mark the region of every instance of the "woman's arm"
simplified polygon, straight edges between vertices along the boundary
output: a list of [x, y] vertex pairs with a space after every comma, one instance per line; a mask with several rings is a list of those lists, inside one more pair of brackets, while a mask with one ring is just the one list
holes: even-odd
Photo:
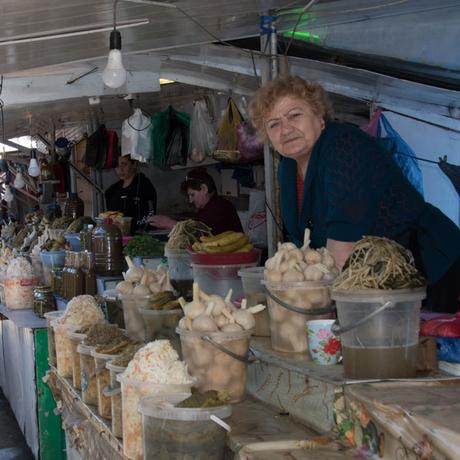
[[341, 271], [346, 261], [351, 254], [352, 253], [355, 242], [349, 242], [339, 241], [332, 239], [328, 239], [326, 246], [333, 256], [336, 262], [337, 268]]
[[177, 222], [177, 221], [167, 216], [158, 215], [154, 215], [148, 219], [149, 224], [152, 226], [162, 229], [166, 229], [170, 230], [174, 227]]

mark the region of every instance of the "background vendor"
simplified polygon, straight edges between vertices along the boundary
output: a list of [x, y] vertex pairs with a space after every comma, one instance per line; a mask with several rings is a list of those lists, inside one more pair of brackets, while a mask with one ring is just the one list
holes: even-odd
[[118, 164], [115, 170], [120, 180], [108, 188], [105, 193], [106, 205], [108, 211], [121, 211], [125, 216], [133, 218], [131, 228], [132, 232], [136, 230], [138, 221], [149, 214], [149, 212], [155, 212], [157, 204], [157, 196], [155, 188], [147, 177], [142, 173], [138, 171], [138, 161], [132, 160], [129, 155], [118, 157]]
[[[181, 185], [181, 191], [188, 196], [190, 203], [194, 205], [197, 210], [196, 219], [210, 227], [213, 234], [216, 235], [226, 231], [244, 232], [239, 217], [235, 208], [229, 201], [218, 195], [215, 183], [212, 177], [203, 166], [192, 170], [188, 173]], [[158, 215], [150, 218], [149, 223], [153, 226], [164, 229], [172, 229], [177, 221], [167, 216]]]

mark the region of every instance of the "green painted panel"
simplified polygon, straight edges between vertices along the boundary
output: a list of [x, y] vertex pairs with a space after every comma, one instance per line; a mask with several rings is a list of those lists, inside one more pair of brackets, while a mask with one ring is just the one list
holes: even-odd
[[34, 332], [37, 387], [38, 417], [40, 454], [40, 460], [66, 460], [66, 452], [65, 435], [61, 425], [61, 417], [53, 413], [56, 406], [53, 396], [48, 386], [42, 380], [48, 369], [48, 342], [46, 329], [36, 329]]

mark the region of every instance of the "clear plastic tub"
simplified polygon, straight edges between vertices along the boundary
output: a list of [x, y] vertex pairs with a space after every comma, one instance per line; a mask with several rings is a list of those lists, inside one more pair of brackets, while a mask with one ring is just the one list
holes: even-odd
[[80, 355], [81, 384], [81, 390], [83, 402], [90, 405], [97, 406], [98, 400], [95, 363], [92, 354], [92, 350], [95, 348], [80, 343], [77, 347], [77, 351]]
[[167, 257], [171, 283], [175, 290], [182, 296], [187, 299], [191, 299], [193, 291], [193, 272], [191, 264], [191, 256], [186, 250], [174, 250], [165, 248], [165, 256]]
[[94, 359], [96, 376], [97, 396], [98, 403], [97, 404], [99, 415], [107, 419], [111, 419], [112, 404], [111, 397], [104, 394], [104, 390], [110, 385], [110, 371], [106, 367], [107, 363], [111, 360], [116, 358], [120, 355], [113, 355], [97, 353], [93, 348], [92, 355]]
[[56, 358], [56, 367], [59, 375], [64, 378], [72, 378], [72, 344], [68, 336], [68, 331], [75, 331], [77, 326], [70, 326], [63, 324], [56, 320], [51, 323], [54, 331]]
[[40, 256], [42, 261], [43, 269], [43, 274], [45, 283], [49, 286], [51, 285], [51, 273], [54, 268], [63, 268], [65, 261], [65, 251], [64, 250], [60, 251], [41, 251]]
[[[139, 312], [141, 313], [145, 326], [145, 341], [151, 341], [159, 339], [167, 339], [171, 341], [174, 346], [174, 342], [178, 342], [178, 337], [176, 333], [176, 328], [180, 319], [183, 315], [183, 309], [165, 310], [152, 310], [139, 307]], [[176, 346], [173, 347], [177, 350]]]
[[197, 379], [196, 387], [203, 392], [209, 390], [226, 390], [231, 398], [230, 402], [235, 403], [243, 400], [246, 394], [247, 364], [218, 349], [212, 344], [202, 339], [203, 336], [207, 336], [230, 351], [244, 358], [248, 356], [249, 344], [249, 339], [254, 330], [249, 330], [237, 332], [219, 332], [209, 333], [192, 331], [176, 328], [177, 332], [180, 336], [183, 358], [191, 375]]
[[72, 331], [68, 331], [68, 337], [70, 341], [71, 345], [72, 365], [72, 379], [74, 388], [81, 390], [81, 378], [80, 359], [80, 355], [77, 350], [78, 345], [83, 341], [84, 341], [87, 335]]
[[216, 294], [225, 297], [229, 290], [230, 289], [234, 290], [232, 298], [237, 300], [242, 298], [244, 294], [241, 278], [238, 275], [239, 270], [255, 266], [256, 262], [248, 264], [216, 265], [210, 265], [192, 264], [193, 272], [193, 278], [198, 284], [203, 291], [209, 294]]
[[146, 339], [146, 333], [144, 319], [139, 309], [143, 308], [147, 308], [153, 296], [154, 295], [140, 296], [119, 294], [118, 297], [121, 301], [123, 310], [124, 322], [128, 337], [135, 341], [139, 341], [144, 342]]
[[80, 252], [81, 250], [81, 246], [80, 233], [65, 233], [64, 236], [65, 240], [70, 244], [72, 252], [73, 251]]
[[[263, 286], [261, 283], [264, 277], [264, 267], [251, 267], [239, 271], [238, 274], [241, 278], [244, 292], [244, 296], [247, 300], [247, 308], [260, 304], [266, 305], [266, 297]], [[254, 332], [254, 336], [270, 337], [270, 323], [268, 311], [268, 307], [262, 311], [254, 315], [256, 323]]]
[[117, 380], [121, 383], [122, 395], [122, 414], [123, 436], [123, 446], [124, 454], [128, 459], [138, 460], [143, 458], [142, 433], [142, 422], [141, 415], [138, 410], [140, 400], [145, 397], [157, 394], [185, 393], [190, 391], [192, 384], [154, 384], [147, 382], [142, 382], [122, 376], [124, 374], [117, 374]]
[[57, 362], [56, 361], [56, 351], [55, 344], [54, 329], [51, 324], [55, 320], [64, 314], [64, 311], [51, 311], [53, 312], [48, 312], [44, 314], [47, 324], [48, 353], [48, 362], [50, 366], [56, 366]]
[[[307, 337], [305, 325], [307, 320], [320, 319], [328, 319], [332, 317], [330, 313], [320, 314], [304, 314], [291, 311], [283, 306], [278, 302], [267, 296], [267, 303], [270, 320], [270, 332], [271, 342], [273, 349], [284, 352], [305, 352], [307, 349]], [[331, 282], [317, 281], [319, 282], [311, 282], [271, 283], [267, 281], [262, 281], [270, 293], [283, 302], [293, 307], [306, 311], [314, 309], [328, 309], [332, 304], [330, 296], [330, 288]]]
[[412, 378], [416, 376], [417, 358], [421, 301], [427, 296], [424, 288], [416, 289], [386, 290], [334, 291], [331, 296], [336, 302], [342, 345], [342, 351], [345, 375], [347, 378], [362, 379]]
[[33, 308], [33, 304], [34, 298], [33, 289], [36, 285], [36, 278], [30, 278], [10, 277], [3, 280], [4, 288], [5, 304], [8, 309], [16, 310], [31, 309]]
[[123, 438], [122, 423], [122, 407], [121, 388], [120, 384], [117, 380], [117, 375], [125, 371], [126, 367], [113, 365], [109, 360], [106, 365], [106, 367], [110, 373], [110, 386], [103, 391], [104, 395], [111, 398], [111, 413], [112, 431], [115, 436], [119, 438]]
[[142, 415], [144, 460], [223, 460], [226, 441], [226, 430], [210, 419], [212, 415], [224, 420], [231, 416], [232, 410], [230, 405], [216, 407], [202, 408], [187, 408], [165, 407], [165, 401], [174, 405], [187, 398], [188, 394], [179, 394], [166, 397], [148, 397], [141, 400], [139, 410]]
[[163, 256], [155, 256], [157, 257], [151, 256], [145, 257], [141, 256], [137, 256], [132, 258], [134, 266], [142, 266], [149, 269], [156, 270], [158, 267], [162, 262], [164, 258]]

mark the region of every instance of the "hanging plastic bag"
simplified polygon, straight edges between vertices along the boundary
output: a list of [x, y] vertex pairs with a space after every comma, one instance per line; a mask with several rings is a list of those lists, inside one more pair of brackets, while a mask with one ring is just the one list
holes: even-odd
[[240, 162], [249, 162], [257, 160], [263, 158], [264, 152], [263, 148], [263, 144], [257, 134], [254, 128], [249, 122], [244, 122], [239, 125], [237, 129], [238, 137], [238, 150], [240, 154]]
[[232, 98], [230, 98], [218, 129], [216, 150], [214, 152], [213, 157], [218, 161], [233, 163], [238, 163], [240, 158], [240, 153], [238, 150], [238, 133], [237, 131], [238, 127], [243, 121], [242, 117], [237, 107]]
[[205, 160], [208, 156], [212, 156], [216, 142], [216, 135], [215, 130], [212, 124], [206, 100], [201, 99], [195, 101], [191, 121], [191, 134], [190, 151], [189, 156], [192, 161], [199, 163]]
[[152, 132], [152, 126], [151, 119], [142, 113], [141, 109], [138, 108], [134, 110], [133, 115], [124, 121], [122, 125], [122, 138], [121, 147], [122, 155], [130, 155], [132, 159], [142, 162], [148, 162], [153, 155]]
[[154, 115], [152, 119], [153, 127], [153, 135], [154, 148], [153, 163], [158, 166], [162, 167], [178, 165], [185, 165], [187, 161], [187, 156], [189, 149], [190, 127], [190, 117], [187, 113], [176, 111], [171, 105], [167, 109]]

